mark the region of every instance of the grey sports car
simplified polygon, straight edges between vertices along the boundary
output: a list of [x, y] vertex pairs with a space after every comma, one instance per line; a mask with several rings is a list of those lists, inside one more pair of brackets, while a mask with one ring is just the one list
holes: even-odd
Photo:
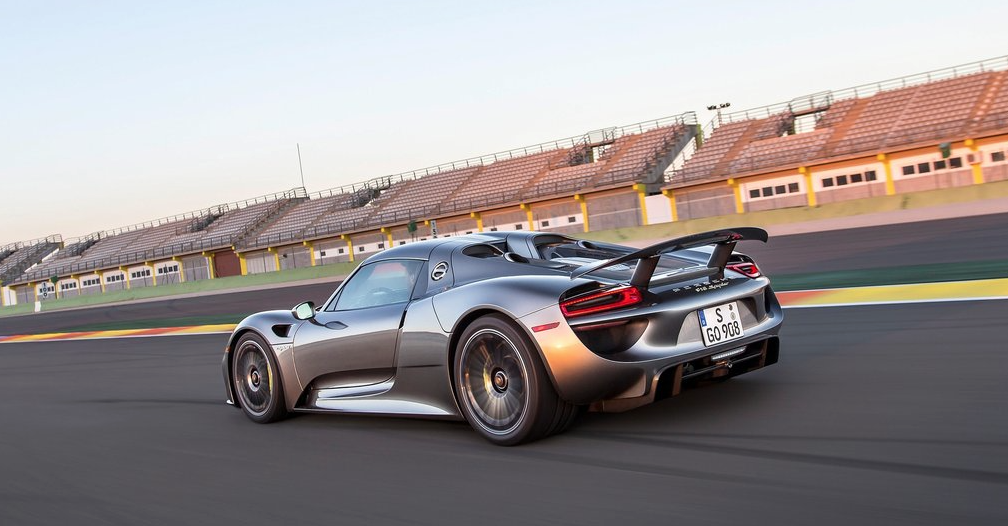
[[702, 381], [722, 380], [777, 362], [782, 311], [766, 277], [749, 257], [733, 251], [739, 240], [767, 241], [767, 232], [757, 228], [734, 228], [685, 236], [640, 249], [580, 240], [546, 232], [494, 232], [416, 242], [377, 253], [362, 263], [319, 308], [307, 301], [288, 311], [268, 311], [249, 316], [236, 327], [226, 347], [222, 366], [228, 403], [241, 407], [249, 418], [260, 423], [274, 422], [291, 412], [370, 413], [463, 419], [493, 444], [514, 445], [564, 431], [582, 410], [625, 411], [670, 396]]

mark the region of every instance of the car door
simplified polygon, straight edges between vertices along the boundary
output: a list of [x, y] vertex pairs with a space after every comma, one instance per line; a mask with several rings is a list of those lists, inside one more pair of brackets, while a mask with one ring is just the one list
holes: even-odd
[[294, 363], [302, 388], [312, 382], [315, 389], [359, 386], [381, 382], [391, 377], [395, 369], [395, 357], [401, 324], [423, 264], [421, 260], [398, 259], [379, 261], [362, 265], [342, 286], [337, 296], [310, 320], [301, 325], [294, 337]]

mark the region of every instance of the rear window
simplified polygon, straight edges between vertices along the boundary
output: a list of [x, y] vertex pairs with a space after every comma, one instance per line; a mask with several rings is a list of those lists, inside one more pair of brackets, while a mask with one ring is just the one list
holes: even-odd
[[[627, 254], [629, 250], [616, 247], [592, 244], [586, 246], [569, 242], [546, 245], [539, 247], [542, 258], [551, 262], [563, 264], [569, 272], [585, 265], [589, 265], [612, 259]], [[654, 275], [659, 275], [663, 273], [706, 263], [710, 253], [699, 250], [678, 251], [673, 255], [666, 254], [661, 256]], [[632, 275], [638, 262], [635, 260], [602, 269], [591, 273], [592, 278], [620, 282], [628, 281]]]

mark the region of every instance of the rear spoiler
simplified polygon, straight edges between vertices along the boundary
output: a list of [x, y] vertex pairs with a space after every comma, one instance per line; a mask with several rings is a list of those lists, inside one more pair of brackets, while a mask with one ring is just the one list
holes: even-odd
[[752, 227], [739, 227], [694, 234], [661, 242], [627, 254], [601, 262], [584, 265], [571, 272], [571, 280], [602, 269], [634, 260], [640, 260], [629, 283], [639, 288], [647, 288], [657, 266], [660, 256], [664, 253], [710, 245], [714, 247], [706, 267], [712, 270], [711, 274], [722, 277], [724, 269], [738, 241], [746, 240], [767, 241], [769, 236], [764, 229]]

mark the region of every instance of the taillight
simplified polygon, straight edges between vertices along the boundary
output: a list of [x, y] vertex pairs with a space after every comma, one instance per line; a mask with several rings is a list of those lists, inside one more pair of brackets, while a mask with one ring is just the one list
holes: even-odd
[[737, 263], [729, 264], [725, 267], [734, 271], [742, 274], [750, 278], [757, 278], [761, 276], [761, 272], [755, 263], [751, 262], [741, 262]]
[[569, 299], [560, 303], [560, 309], [565, 317], [569, 318], [602, 312], [635, 305], [642, 301], [642, 294], [635, 286], [623, 286]]

